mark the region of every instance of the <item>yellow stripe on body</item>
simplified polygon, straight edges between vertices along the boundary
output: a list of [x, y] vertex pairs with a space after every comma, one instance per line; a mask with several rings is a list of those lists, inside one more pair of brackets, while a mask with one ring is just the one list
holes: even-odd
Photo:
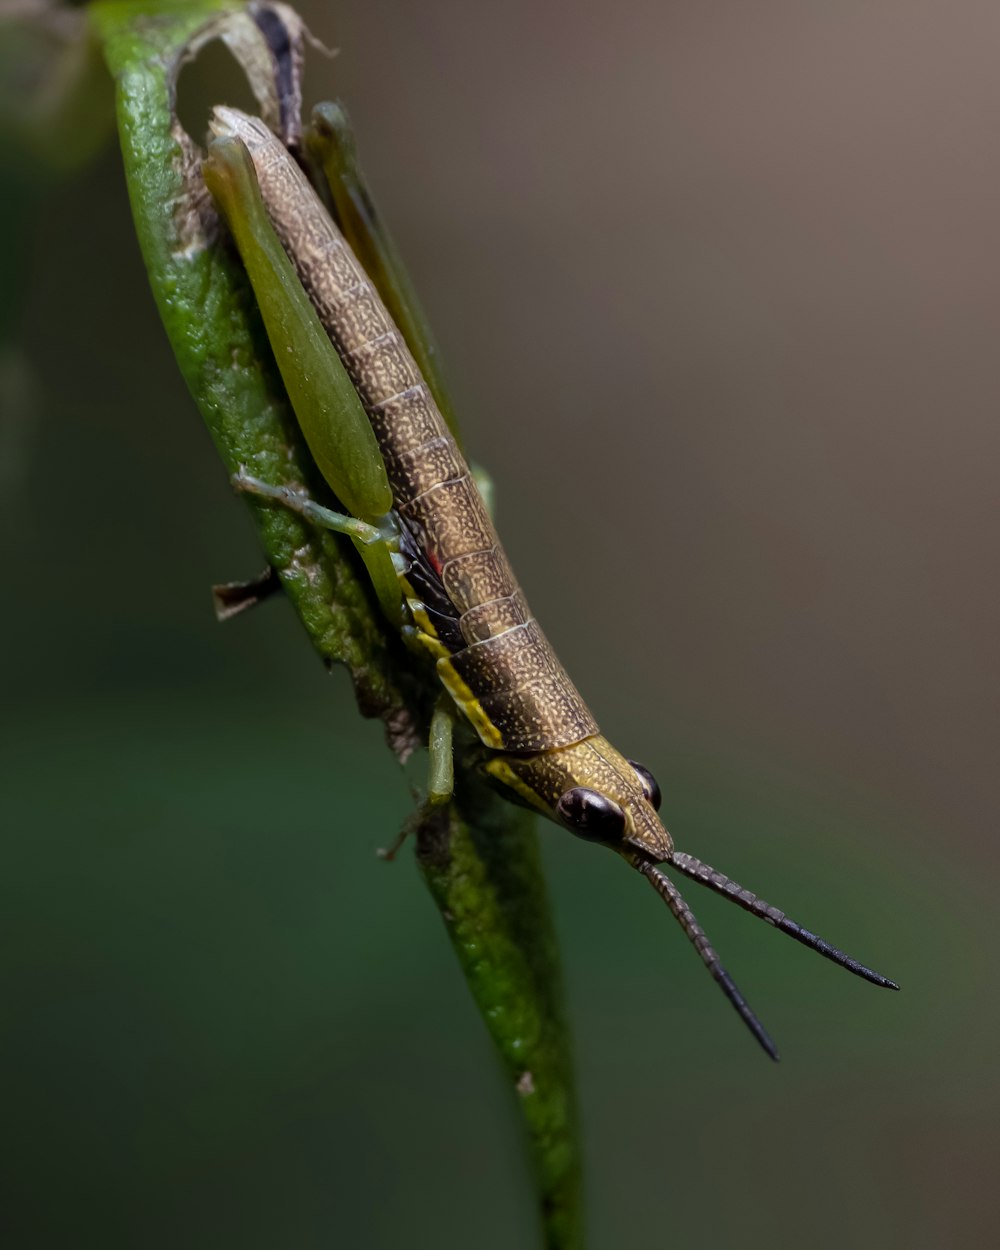
[[417, 640], [435, 658], [438, 677], [457, 706], [485, 745], [494, 749], [502, 748], [505, 744], [502, 735], [489, 719], [472, 690], [454, 669], [451, 663], [451, 653], [441, 641], [424, 605], [405, 576], [401, 573], [399, 579], [407, 606], [417, 629]]
[[407, 604], [416, 626], [417, 641], [435, 658], [438, 677], [456, 705], [485, 745], [495, 749], [502, 747], [504, 742], [499, 730], [490, 721], [478, 700], [466, 683], [456, 673], [451, 663], [451, 654], [438, 637], [422, 603], [414, 599], [406, 599]]
[[505, 744], [502, 733], [489, 719], [478, 698], [453, 667], [450, 653], [446, 652], [437, 662], [436, 668], [439, 678], [446, 689], [485, 745], [493, 749], [501, 749]]
[[499, 782], [516, 793], [522, 800], [545, 815], [551, 817], [552, 813], [548, 804], [539, 794], [523, 781], [502, 756], [489, 758], [483, 765], [485, 771]]

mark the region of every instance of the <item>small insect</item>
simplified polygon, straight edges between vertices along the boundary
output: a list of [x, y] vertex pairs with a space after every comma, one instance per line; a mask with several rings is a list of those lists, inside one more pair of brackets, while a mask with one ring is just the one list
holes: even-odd
[[428, 803], [446, 802], [453, 786], [452, 731], [456, 716], [464, 719], [481, 741], [480, 769], [511, 799], [528, 805], [579, 837], [614, 850], [648, 881], [668, 905], [711, 974], [766, 1052], [777, 1060], [777, 1049], [728, 973], [663, 865], [706, 885], [810, 948], [878, 986], [898, 989], [894, 982], [862, 965], [690, 854], [678, 851], [659, 816], [661, 791], [649, 770], [624, 756], [605, 738], [528, 608], [497, 535], [481, 491], [445, 418], [433, 351], [402, 269], [361, 178], [346, 117], [339, 106], [325, 105], [315, 111], [305, 146], [325, 176], [339, 227], [291, 154], [262, 121], [230, 108], [216, 108], [204, 178], [235, 240], [249, 277], [293, 407], [315, 461], [345, 511], [333, 512], [293, 486], [260, 481], [245, 469], [235, 479], [238, 488], [295, 510], [315, 524], [350, 535], [362, 556], [384, 612], [411, 646], [430, 656], [442, 690], [431, 726]]

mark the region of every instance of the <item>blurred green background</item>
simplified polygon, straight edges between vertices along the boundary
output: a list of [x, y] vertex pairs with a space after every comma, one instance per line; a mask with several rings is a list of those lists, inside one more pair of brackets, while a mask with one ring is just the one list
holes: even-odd
[[[352, 110], [369, 176], [409, 261], [443, 346], [472, 452], [496, 477], [501, 531], [534, 608], [611, 739], [656, 772], [675, 839], [904, 985], [898, 996], [869, 988], [689, 883], [685, 892], [784, 1054], [777, 1068], [760, 1055], [654, 895], [611, 857], [547, 827], [542, 839], [564, 954], [586, 1136], [591, 1246], [970, 1247], [992, 1244], [998, 1102], [996, 936], [996, 514], [1000, 173], [996, 160], [998, 7], [985, 3], [590, 3], [346, 3], [303, 8], [337, 60], [311, 59], [310, 98], [342, 95]], [[0, 470], [4, 549], [0, 1041], [9, 1247], [531, 1247], [536, 1235], [511, 1107], [435, 912], [409, 860], [375, 860], [409, 809], [408, 786], [373, 725], [357, 719], [345, 675], [325, 676], [286, 604], [276, 602], [224, 628], [214, 624], [207, 587], [260, 568], [254, 537], [175, 371], [144, 280], [115, 147], [57, 182], [12, 141], [4, 142]], [[185, 77], [188, 114], [241, 93], [219, 55]], [[22, 101], [32, 101], [31, 59], [7, 58], [23, 72]]]

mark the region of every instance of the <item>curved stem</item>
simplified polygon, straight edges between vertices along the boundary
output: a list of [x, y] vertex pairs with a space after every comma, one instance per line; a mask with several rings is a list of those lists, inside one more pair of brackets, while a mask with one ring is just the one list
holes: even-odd
[[[116, 84], [119, 131], [135, 224], [151, 284], [175, 356], [230, 476], [245, 465], [265, 480], [303, 482], [320, 502], [332, 503], [292, 413], [238, 259], [219, 242], [218, 220], [200, 177], [200, 151], [173, 114], [173, 87], [183, 57], [224, 29], [263, 105], [289, 125], [289, 83], [269, 87], [272, 59], [260, 23], [262, 2], [246, 9], [203, 1], [187, 4], [134, 0], [94, 4], [89, 11]], [[417, 860], [447, 928], [475, 1002], [500, 1055], [526, 1131], [545, 1239], [550, 1250], [575, 1250], [582, 1245], [580, 1166], [568, 1034], [562, 1010], [556, 947], [533, 831], [526, 815], [492, 795], [475, 777], [461, 773], [454, 802], [430, 812], [418, 825]], [[385, 623], [348, 538], [316, 529], [288, 510], [248, 499], [265, 553], [321, 658], [349, 668], [362, 714], [383, 718], [390, 746], [402, 759], [425, 740], [437, 690]]]

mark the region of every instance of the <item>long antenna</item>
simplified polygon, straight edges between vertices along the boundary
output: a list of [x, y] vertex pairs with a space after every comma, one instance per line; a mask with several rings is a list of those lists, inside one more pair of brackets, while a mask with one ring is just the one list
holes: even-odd
[[698, 859], [684, 852], [674, 851], [667, 861], [680, 872], [728, 898], [744, 909], [764, 919], [781, 931], [855, 974], [878, 986], [898, 990], [898, 984], [863, 965], [788, 918], [779, 910]]
[[702, 960], [735, 1009], [763, 1048], [774, 1061], [780, 1060], [774, 1043], [726, 970], [693, 913], [672, 881], [662, 872], [648, 861], [637, 858], [632, 861], [637, 870], [647, 877], [655, 889], [666, 902], [697, 950]]

